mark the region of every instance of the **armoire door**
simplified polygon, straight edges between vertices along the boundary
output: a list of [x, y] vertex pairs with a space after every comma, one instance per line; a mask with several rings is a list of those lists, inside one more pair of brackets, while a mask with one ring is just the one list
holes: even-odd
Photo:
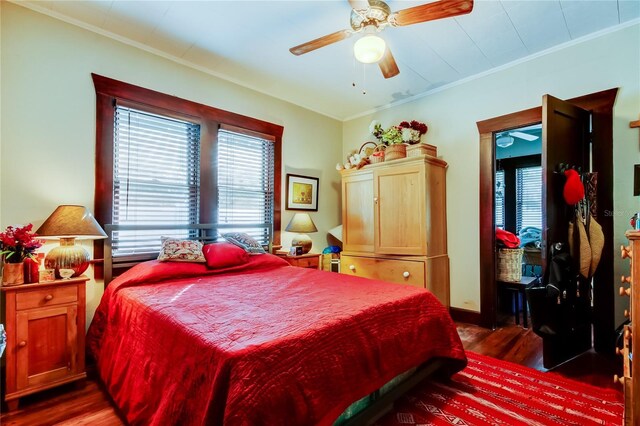
[[[590, 113], [585, 110], [566, 101], [560, 100], [549, 95], [544, 95], [542, 107], [542, 124], [543, 130], [542, 153], [543, 182], [542, 193], [542, 260], [545, 283], [549, 274], [551, 245], [558, 243], [568, 246], [568, 224], [574, 216], [574, 207], [569, 205], [564, 201], [563, 190], [566, 179], [565, 174], [558, 172], [558, 166], [563, 163], [580, 169], [584, 172], [589, 171], [589, 127]], [[591, 319], [589, 313], [589, 290], [581, 287], [583, 291], [578, 291], [574, 288], [563, 292], [562, 303], [557, 304], [557, 318], [565, 318], [572, 323], [564, 328], [562, 335], [543, 336], [543, 363], [545, 368], [551, 368], [591, 348]]]
[[346, 251], [361, 252], [373, 252], [374, 248], [374, 197], [373, 172], [364, 172], [358, 174], [347, 176], [342, 179], [343, 227], [343, 249]]
[[414, 165], [400, 168], [396, 167], [376, 170], [374, 175], [375, 229], [375, 252], [383, 254], [410, 255], [427, 255], [426, 232], [426, 195], [425, 170], [423, 165]]

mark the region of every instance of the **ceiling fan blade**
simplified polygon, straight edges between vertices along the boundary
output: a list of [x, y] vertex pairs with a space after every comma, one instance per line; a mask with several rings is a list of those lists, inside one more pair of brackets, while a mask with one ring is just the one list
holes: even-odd
[[466, 14], [471, 12], [473, 8], [473, 0], [441, 0], [438, 1], [397, 11], [393, 18], [393, 25], [399, 26], [403, 26], [455, 16]]
[[509, 135], [515, 137], [528, 141], [533, 141], [539, 139], [539, 137], [537, 136], [532, 135], [525, 133], [516, 131], [514, 132], [510, 132]]
[[297, 46], [293, 47], [288, 50], [295, 55], [301, 55], [312, 51], [325, 46], [338, 42], [347, 38], [352, 34], [352, 30], [343, 30], [315, 39]]
[[351, 4], [352, 9], [357, 10], [363, 10], [368, 9], [369, 5], [368, 1], [360, 0], [349, 0], [350, 6]]
[[387, 47], [383, 56], [378, 63], [383, 75], [387, 79], [393, 77], [399, 74], [399, 69], [395, 60], [388, 46]]

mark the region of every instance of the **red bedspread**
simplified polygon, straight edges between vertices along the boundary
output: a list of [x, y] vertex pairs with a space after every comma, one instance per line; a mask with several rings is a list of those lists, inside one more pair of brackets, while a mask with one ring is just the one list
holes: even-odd
[[447, 311], [430, 292], [412, 287], [287, 266], [283, 260], [270, 255], [252, 256], [249, 264], [222, 271], [208, 271], [204, 265], [149, 262], [136, 266], [108, 285], [88, 333], [88, 346], [97, 362], [98, 371], [113, 398], [132, 425], [191, 425], [330, 424], [349, 404], [373, 391], [395, 376], [434, 357], [453, 358], [452, 372], [463, 367], [466, 361], [462, 345]]

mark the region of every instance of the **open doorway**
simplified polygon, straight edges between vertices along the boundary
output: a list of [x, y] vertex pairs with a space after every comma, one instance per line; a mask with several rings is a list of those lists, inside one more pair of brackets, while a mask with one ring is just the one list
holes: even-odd
[[522, 257], [522, 266], [518, 272], [520, 283], [501, 283], [499, 270], [497, 273], [498, 297], [497, 325], [512, 322], [527, 327], [530, 322], [524, 291], [527, 286], [533, 284], [542, 276], [542, 258], [541, 254], [542, 238], [542, 123], [494, 133], [495, 149], [495, 204], [494, 213], [496, 227], [504, 231], [503, 235], [511, 241], [505, 244], [498, 237], [496, 244], [498, 249], [503, 248], [507, 249], [517, 247]]
[[[550, 252], [558, 241], [566, 245], [567, 228], [573, 209], [568, 208], [563, 200], [562, 189], [565, 179], [558, 166], [562, 164], [570, 164], [598, 173], [597, 198], [597, 216], [604, 234], [604, 247], [598, 269], [593, 277], [593, 301], [589, 317], [583, 322], [593, 329], [593, 346], [598, 353], [613, 353], [615, 336], [614, 315], [614, 293], [610, 284], [613, 276], [613, 216], [605, 213], [613, 210], [613, 107], [618, 89], [611, 89], [563, 101], [545, 94], [541, 106], [477, 122], [480, 138], [479, 152], [480, 156], [480, 213], [479, 217], [480, 257], [480, 292], [481, 300], [480, 323], [489, 328], [496, 328], [497, 322], [496, 247], [495, 189], [496, 185], [496, 134], [542, 123], [542, 271], [545, 276]], [[580, 333], [571, 331], [555, 338], [543, 339], [545, 366], [557, 364], [591, 346], [591, 332], [587, 333], [580, 328]], [[587, 152], [598, 153], [589, 157]]]

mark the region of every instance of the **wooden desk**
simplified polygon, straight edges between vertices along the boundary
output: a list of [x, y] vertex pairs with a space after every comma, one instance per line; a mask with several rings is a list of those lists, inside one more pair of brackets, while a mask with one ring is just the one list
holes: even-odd
[[516, 325], [520, 325], [519, 317], [520, 315], [520, 299], [519, 295], [521, 295], [523, 303], [523, 327], [528, 329], [528, 315], [526, 289], [528, 287], [538, 280], [536, 277], [522, 277], [519, 282], [496, 281], [498, 286], [512, 292], [512, 300], [514, 301], [515, 309], [514, 315]]

